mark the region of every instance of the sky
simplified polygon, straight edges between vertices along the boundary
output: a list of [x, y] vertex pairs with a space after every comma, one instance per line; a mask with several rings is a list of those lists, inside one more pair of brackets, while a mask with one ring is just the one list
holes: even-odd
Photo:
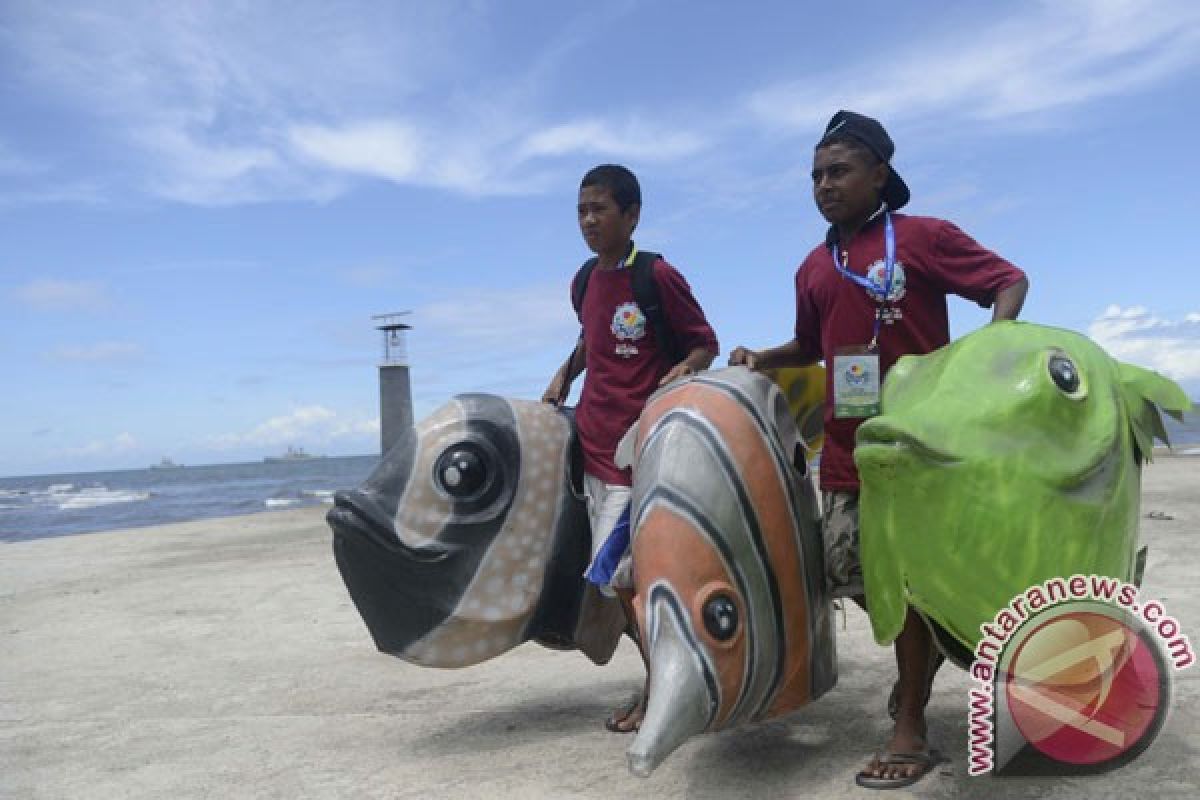
[[[578, 334], [567, 283], [588, 254], [574, 219], [579, 180], [592, 165], [616, 161], [637, 172], [645, 192], [638, 244], [661, 252], [684, 273], [717, 332], [723, 350], [781, 344], [792, 336], [794, 269], [825, 232], [810, 191], [811, 150], [831, 114], [844, 107], [881, 119], [898, 145], [893, 163], [914, 192], [907, 212], [947, 218], [1028, 272], [1032, 285], [1023, 318], [1088, 334], [1117, 358], [1162, 371], [1200, 398], [1200, 147], [1200, 4], [1190, 1], [855, 3], [729, 2], [307, 2], [54, 2], [5, 0], [0, 11], [0, 347], [6, 375], [0, 401], [0, 476], [144, 467], [166, 456], [186, 465], [257, 460], [293, 445], [327, 456], [377, 453], [379, 336], [372, 314], [411, 309], [408, 347], [417, 418], [463, 391], [537, 399]], [[952, 334], [962, 335], [987, 322], [988, 312], [952, 299]]]

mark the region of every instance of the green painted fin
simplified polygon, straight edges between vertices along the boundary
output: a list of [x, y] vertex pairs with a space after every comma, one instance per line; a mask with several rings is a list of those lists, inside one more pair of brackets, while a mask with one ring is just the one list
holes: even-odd
[[1121, 394], [1127, 409], [1134, 437], [1143, 459], [1150, 460], [1153, 450], [1153, 443], [1156, 438], [1169, 446], [1169, 441], [1159, 413], [1160, 409], [1181, 422], [1183, 413], [1192, 407], [1190, 399], [1178, 384], [1156, 372], [1119, 361], [1117, 365], [1121, 389]]
[[1136, 553], [1133, 583], [1140, 588], [1142, 582], [1148, 554], [1148, 546], [1143, 546]]

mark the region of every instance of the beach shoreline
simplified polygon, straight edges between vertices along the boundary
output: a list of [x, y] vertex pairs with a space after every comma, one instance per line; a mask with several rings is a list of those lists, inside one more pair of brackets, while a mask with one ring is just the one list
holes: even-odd
[[[624, 642], [610, 666], [595, 668], [581, 656], [527, 645], [484, 664], [460, 670], [421, 669], [377, 653], [350, 600], [332, 558], [326, 506], [256, 512], [248, 515], [4, 543], [0, 572], [0, 796], [27, 798], [288, 798], [457, 797], [593, 798], [863, 797], [852, 776], [888, 733], [883, 708], [893, 669], [891, 652], [872, 643], [866, 617], [855, 608], [838, 617], [839, 685], [820, 701], [788, 717], [687, 742], [647, 781], [627, 774], [624, 752], [631, 739], [604, 732], [602, 718], [640, 685], [639, 656]], [[966, 772], [967, 674], [948, 668], [938, 678], [930, 708], [931, 739], [952, 759], [912, 789], [915, 795], [934, 796], [1139, 797], [1150, 784], [1161, 798], [1200, 795], [1200, 667], [1176, 673], [1168, 722], [1148, 753], [1111, 774], [1088, 778], [968, 778]], [[1150, 546], [1144, 592], [1159, 599], [1194, 644], [1200, 644], [1200, 601], [1192, 586], [1200, 558], [1200, 458], [1159, 453], [1143, 474], [1142, 541]]]

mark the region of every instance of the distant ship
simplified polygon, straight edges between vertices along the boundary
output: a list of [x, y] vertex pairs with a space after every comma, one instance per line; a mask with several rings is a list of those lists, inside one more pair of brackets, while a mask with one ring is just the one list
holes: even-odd
[[309, 454], [301, 447], [297, 448], [289, 445], [286, 451], [282, 455], [276, 456], [268, 456], [263, 459], [264, 463], [273, 463], [315, 459], [324, 457], [325, 456]]
[[183, 466], [164, 456], [158, 464], [151, 465], [149, 469], [170, 469], [179, 468]]

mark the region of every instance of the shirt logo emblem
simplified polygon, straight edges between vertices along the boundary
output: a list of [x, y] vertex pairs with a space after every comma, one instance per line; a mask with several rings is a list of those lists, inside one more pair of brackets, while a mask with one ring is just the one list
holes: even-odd
[[[887, 301], [891, 303], [899, 302], [906, 295], [906, 274], [902, 262], [896, 261], [894, 265], [892, 286]], [[877, 260], [868, 267], [866, 274], [868, 279], [874, 284], [882, 287], [886, 279], [886, 266], [884, 260]], [[868, 294], [877, 302], [885, 300], [879, 291], [868, 290]]]
[[627, 302], [617, 306], [612, 320], [611, 331], [618, 340], [637, 340], [642, 338], [645, 334], [646, 318], [635, 302]]

